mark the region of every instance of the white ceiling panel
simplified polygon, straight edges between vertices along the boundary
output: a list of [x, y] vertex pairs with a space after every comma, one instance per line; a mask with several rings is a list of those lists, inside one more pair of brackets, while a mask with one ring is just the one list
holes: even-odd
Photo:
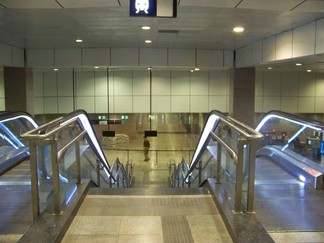
[[[118, 48], [122, 47], [135, 48], [179, 48], [222, 49], [230, 50], [237, 49], [291, 29], [302, 26], [320, 18], [324, 18], [324, 0], [190, 0], [176, 0], [178, 4], [177, 18], [129, 17], [129, 0], [0, 0], [0, 43], [21, 48], [72, 48], [76, 47], [93, 48], [97, 47], [104, 48]], [[236, 25], [241, 25], [245, 28], [245, 32], [238, 35], [233, 33], [232, 28]], [[140, 29], [145, 24], [152, 28], [146, 32]], [[76, 38], [82, 38], [84, 43], [75, 43]], [[143, 42], [147, 39], [153, 40], [149, 46]]]
[[241, 0], [216, 0], [218, 1], [212, 0], [180, 0], [179, 2], [178, 0], [179, 6], [186, 6], [205, 7], [212, 7], [229, 8], [233, 8], [241, 2]]
[[300, 5], [304, 2], [306, 2], [303, 0], [243, 0], [238, 6], [238, 8], [257, 9], [261, 10], [278, 11], [288, 11]]
[[104, 7], [111, 7], [111, 6], [115, 7], [120, 6], [118, 0], [77, 0], [59, 0], [56, 2], [58, 2], [65, 8], [85, 8]]
[[61, 6], [54, 0], [0, 0], [0, 6], [4, 8], [20, 8], [24, 9], [25, 8], [29, 9], [34, 8], [61, 8]]
[[314, 12], [312, 13], [320, 12], [324, 13], [324, 1], [322, 0], [308, 0], [299, 6], [294, 9], [295, 12]]

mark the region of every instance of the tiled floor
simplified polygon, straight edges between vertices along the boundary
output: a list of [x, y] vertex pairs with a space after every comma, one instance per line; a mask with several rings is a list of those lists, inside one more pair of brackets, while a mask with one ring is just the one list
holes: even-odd
[[232, 241], [220, 215], [210, 195], [206, 194], [200, 195], [94, 195], [87, 195], [83, 203], [65, 236], [62, 242], [139, 242], [143, 243], [168, 242], [232, 242]]

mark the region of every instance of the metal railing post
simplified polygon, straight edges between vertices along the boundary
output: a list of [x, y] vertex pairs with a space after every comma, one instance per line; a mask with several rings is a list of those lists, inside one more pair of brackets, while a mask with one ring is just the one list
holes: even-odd
[[96, 162], [96, 169], [97, 183], [99, 188], [100, 186], [100, 168], [101, 170], [100, 165], [101, 164], [99, 159], [97, 157]]
[[81, 182], [81, 165], [80, 148], [80, 143], [78, 140], [75, 144], [75, 155], [76, 159], [77, 171], [77, 184], [80, 184]]
[[61, 214], [61, 210], [60, 203], [61, 205], [60, 190], [59, 171], [59, 163], [57, 154], [58, 152], [57, 145], [57, 141], [55, 140], [50, 140], [51, 148], [51, 153], [52, 169], [52, 173], [53, 193], [54, 209], [54, 213], [55, 215], [59, 215]]
[[238, 159], [236, 167], [236, 178], [235, 193], [234, 208], [234, 212], [236, 213], [240, 213], [242, 212], [241, 207], [242, 201], [241, 203], [242, 198], [242, 194], [243, 178], [243, 171], [244, 151], [244, 145], [246, 140], [244, 139], [239, 139], [238, 142]]
[[218, 141], [217, 146], [217, 152], [216, 171], [217, 169], [216, 174], [216, 178], [215, 183], [217, 184], [221, 184], [221, 167], [222, 151], [222, 147], [220, 143]]
[[197, 167], [198, 171], [198, 180], [199, 186], [201, 184], [202, 180], [202, 160], [199, 160], [198, 165], [198, 169]]
[[248, 175], [249, 175], [248, 179], [247, 204], [247, 212], [249, 213], [253, 213], [254, 209], [254, 200], [255, 180], [255, 169], [256, 149], [256, 144], [253, 140], [249, 147], [249, 164], [248, 171], [249, 169]]
[[38, 179], [38, 175], [37, 170], [38, 172], [37, 163], [37, 162], [36, 144], [34, 140], [30, 140], [29, 143], [30, 157], [30, 161], [31, 181], [32, 206], [33, 218], [34, 220], [38, 217], [40, 213], [39, 200], [39, 196]]

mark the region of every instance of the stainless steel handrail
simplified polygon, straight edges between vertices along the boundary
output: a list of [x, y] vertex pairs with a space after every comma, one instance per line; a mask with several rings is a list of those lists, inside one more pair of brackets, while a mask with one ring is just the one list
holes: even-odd
[[[118, 186], [119, 181], [119, 177], [121, 174], [122, 178], [123, 186], [126, 187], [130, 187], [131, 181], [131, 177], [132, 177], [131, 173], [128, 173], [124, 166], [120, 161], [119, 158], [116, 158], [115, 162], [111, 168], [112, 174], [115, 170], [114, 177], [115, 179], [116, 177], [116, 182]], [[129, 166], [129, 164], [126, 165]]]
[[77, 142], [82, 140], [84, 137], [86, 133], [86, 131], [82, 131], [82, 132], [75, 137], [75, 138], [65, 145], [59, 150], [57, 154], [59, 160], [61, 158], [62, 154], [66, 151], [73, 145]]
[[238, 156], [236, 152], [229, 146], [219, 137], [213, 132], [211, 132], [211, 136], [218, 142], [227, 150], [231, 157], [233, 159], [235, 164], [236, 164], [238, 160]]
[[283, 119], [287, 119], [293, 122], [298, 123], [302, 125], [305, 125], [310, 126], [319, 130], [324, 130], [324, 124], [314, 120], [309, 119], [304, 117], [298, 116], [293, 114], [275, 110], [274, 110], [265, 114], [263, 118], [259, 123], [256, 130], [259, 131], [263, 124], [268, 118], [269, 117], [275, 116]]
[[[71, 124], [77, 120], [77, 118], [72, 119], [68, 122], [64, 123], [63, 125], [59, 124], [61, 126], [59, 126], [56, 128], [55, 128], [49, 132], [45, 133], [43, 133], [41, 132], [45, 130], [43, 129], [49, 127], [53, 124], [57, 123], [62, 120], [62, 117], [60, 117], [48, 123], [42, 125], [37, 128], [36, 128], [21, 135], [22, 138], [31, 139], [44, 139], [48, 138], [59, 131], [63, 130], [63, 129]], [[40, 132], [42, 133], [39, 133]]]

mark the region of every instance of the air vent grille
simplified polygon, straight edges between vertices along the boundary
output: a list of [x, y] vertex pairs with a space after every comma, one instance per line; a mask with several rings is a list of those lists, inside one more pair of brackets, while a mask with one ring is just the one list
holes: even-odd
[[169, 30], [165, 29], [167, 30], [159, 30], [158, 33], [172, 34], [176, 34], [179, 33], [179, 30]]

